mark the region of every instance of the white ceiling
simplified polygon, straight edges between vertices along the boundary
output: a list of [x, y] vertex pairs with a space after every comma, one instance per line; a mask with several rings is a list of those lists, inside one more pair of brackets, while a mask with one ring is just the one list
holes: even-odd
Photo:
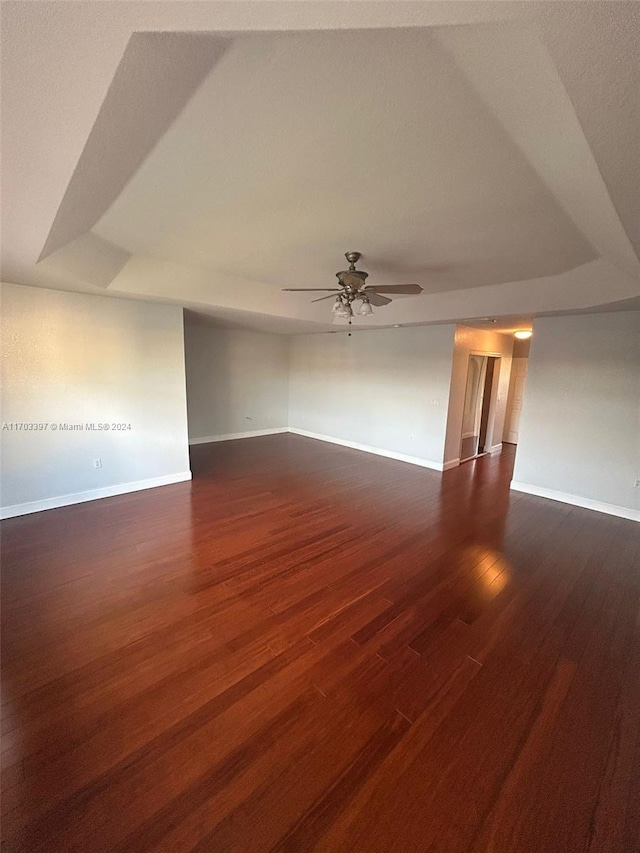
[[371, 326], [491, 318], [530, 318], [538, 314], [628, 306], [640, 293], [640, 237], [638, 4], [513, 2], [285, 3], [6, 3], [3, 7], [3, 281], [180, 303], [222, 323], [287, 333], [330, 329], [329, 302], [312, 305], [307, 294], [282, 294], [281, 287], [332, 287], [347, 250], [360, 250], [372, 283], [419, 282], [426, 293], [395, 301], [357, 324]]

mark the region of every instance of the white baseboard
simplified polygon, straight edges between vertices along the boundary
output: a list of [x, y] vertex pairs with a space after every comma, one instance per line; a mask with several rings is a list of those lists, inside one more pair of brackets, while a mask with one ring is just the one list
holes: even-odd
[[335, 444], [385, 457], [415, 465], [439, 471], [443, 471], [443, 463], [439, 463], [421, 458], [386, 450], [372, 446], [341, 439], [334, 437], [316, 433], [301, 429], [290, 427], [288, 431], [294, 434]]
[[444, 463], [443, 467], [443, 471], [447, 471], [459, 466], [460, 464], [460, 458], [455, 458]]
[[498, 444], [491, 446], [487, 451], [491, 454], [498, 453], [502, 451], [502, 442], [498, 443]]
[[561, 502], [603, 513], [627, 519], [640, 522], [640, 511], [604, 502], [597, 501], [563, 492], [516, 481], [511, 481], [510, 487], [512, 490]]
[[189, 446], [215, 442], [219, 442], [270, 435], [290, 432], [286, 426], [280, 428], [248, 431], [228, 434], [220, 434], [212, 436], [208, 436], [193, 438], [189, 438]]
[[190, 470], [179, 473], [168, 475], [101, 488], [89, 490], [78, 493], [68, 494], [47, 499], [4, 507], [0, 508], [0, 518], [4, 519], [95, 500], [191, 480], [192, 474]]

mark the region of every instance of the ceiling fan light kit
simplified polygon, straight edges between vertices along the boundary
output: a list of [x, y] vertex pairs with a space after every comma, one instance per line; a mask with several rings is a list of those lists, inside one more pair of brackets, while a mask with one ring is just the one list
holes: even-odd
[[357, 313], [361, 316], [368, 317], [374, 313], [372, 306], [381, 307], [390, 303], [392, 299], [382, 294], [405, 295], [417, 295], [424, 291], [422, 287], [416, 284], [398, 285], [384, 285], [378, 286], [365, 284], [369, 274], [365, 271], [356, 269], [356, 265], [362, 254], [358, 252], [346, 252], [345, 256], [349, 264], [349, 269], [335, 273], [339, 284], [339, 288], [282, 288], [286, 292], [311, 292], [324, 291], [330, 294], [311, 301], [315, 302], [333, 298], [334, 293], [338, 294], [332, 307], [332, 313], [337, 317], [348, 320], [350, 326], [354, 315], [353, 304], [358, 302]]

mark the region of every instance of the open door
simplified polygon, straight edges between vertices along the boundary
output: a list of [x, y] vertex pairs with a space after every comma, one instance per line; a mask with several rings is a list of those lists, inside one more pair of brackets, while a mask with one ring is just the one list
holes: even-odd
[[461, 461], [474, 457], [478, 452], [480, 436], [480, 429], [484, 384], [487, 366], [487, 357], [479, 355], [470, 355], [468, 366], [463, 415], [460, 457]]
[[528, 360], [524, 358], [515, 358], [513, 364], [506, 414], [505, 429], [505, 441], [515, 444], [518, 444], [519, 427], [520, 417], [523, 405], [524, 391], [527, 373]]
[[489, 450], [492, 406], [492, 391], [497, 387], [498, 367], [499, 358], [485, 355], [471, 354], [469, 358], [462, 424], [460, 455], [460, 462], [473, 458]]

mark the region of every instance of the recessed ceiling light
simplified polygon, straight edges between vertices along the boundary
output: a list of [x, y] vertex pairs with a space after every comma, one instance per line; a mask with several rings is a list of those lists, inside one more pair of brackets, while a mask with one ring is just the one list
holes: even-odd
[[532, 337], [532, 330], [518, 330], [514, 332], [514, 336], [519, 339], [528, 339]]

